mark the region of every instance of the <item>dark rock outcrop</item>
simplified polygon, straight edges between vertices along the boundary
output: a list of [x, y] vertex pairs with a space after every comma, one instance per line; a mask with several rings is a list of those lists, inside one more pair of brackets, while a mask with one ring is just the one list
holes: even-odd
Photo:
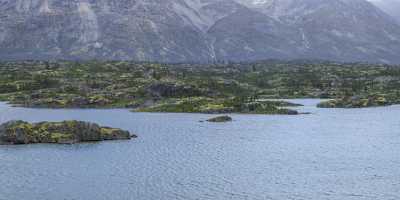
[[93, 123], [78, 121], [48, 122], [30, 123], [23, 121], [10, 121], [0, 125], [0, 144], [19, 144], [42, 143], [47, 143], [70, 144], [82, 142], [94, 142], [106, 140], [128, 140], [135, 136], [126, 131], [119, 129], [106, 127], [102, 127], [97, 124]]

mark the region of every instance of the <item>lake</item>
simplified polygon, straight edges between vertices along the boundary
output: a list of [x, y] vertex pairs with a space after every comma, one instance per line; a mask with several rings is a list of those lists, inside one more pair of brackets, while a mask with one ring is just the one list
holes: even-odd
[[306, 105], [299, 110], [313, 114], [295, 116], [241, 115], [232, 115], [234, 121], [229, 123], [215, 124], [199, 121], [207, 119], [213, 115], [186, 114], [134, 113], [124, 109], [103, 110], [89, 109], [78, 109], [64, 110], [17, 108], [11, 107], [4, 103], [0, 103], [0, 122], [17, 119], [33, 122], [44, 121], [79, 120], [95, 122], [103, 125], [126, 129], [140, 137], [129, 141], [116, 141], [70, 145], [54, 145], [42, 144], [18, 146], [0, 146], [0, 200], [198, 200], [217, 200], [221, 199], [248, 200], [392, 200], [400, 200], [400, 106], [360, 109], [319, 109], [315, 107], [319, 100], [303, 99], [292, 101]]

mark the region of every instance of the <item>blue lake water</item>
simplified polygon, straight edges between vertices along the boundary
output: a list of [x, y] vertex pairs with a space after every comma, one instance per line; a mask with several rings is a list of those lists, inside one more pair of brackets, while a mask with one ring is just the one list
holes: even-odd
[[111, 110], [62, 110], [14, 108], [0, 102], [0, 123], [14, 119], [20, 119], [32, 122], [45, 121], [78, 120], [91, 121], [103, 125], [122, 128], [136, 134], [140, 137], [134, 140], [71, 145], [50, 145], [0, 146], [0, 200], [181, 200], [222, 200], [226, 199], [243, 200], [273, 199], [282, 200], [400, 200], [400, 106], [362, 109], [319, 109], [315, 107], [319, 100], [297, 100], [293, 102], [306, 104], [301, 110], [314, 114], [294, 116], [232, 115], [234, 122], [221, 124], [204, 123], [198, 122], [212, 116], [199, 114], [181, 114], [133, 113], [123, 109]]

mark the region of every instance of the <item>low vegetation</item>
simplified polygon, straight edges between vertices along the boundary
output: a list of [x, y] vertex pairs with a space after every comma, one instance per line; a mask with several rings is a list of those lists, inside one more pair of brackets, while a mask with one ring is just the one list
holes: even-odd
[[319, 105], [323, 107], [361, 107], [390, 105], [399, 103], [400, 91], [400, 68], [396, 66], [363, 64], [357, 63], [345, 64], [326, 62], [280, 62], [270, 61], [247, 64], [173, 64], [118, 62], [50, 62], [28, 61], [24, 62], [0, 62], [0, 100], [19, 106], [30, 107], [73, 108], [129, 108], [137, 112], [178, 112], [223, 113], [290, 114], [298, 114], [287, 106], [297, 106], [283, 101], [271, 101], [267, 99], [308, 98], [316, 98], [337, 99]]

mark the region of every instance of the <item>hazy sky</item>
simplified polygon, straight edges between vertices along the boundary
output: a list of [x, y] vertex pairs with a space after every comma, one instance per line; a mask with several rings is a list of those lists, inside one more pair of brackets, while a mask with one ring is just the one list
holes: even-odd
[[400, 0], [370, 0], [368, 1], [375, 2], [400, 2]]
[[386, 4], [386, 5], [395, 3], [396, 4], [400, 3], [400, 0], [367, 0], [374, 3], [382, 4]]

